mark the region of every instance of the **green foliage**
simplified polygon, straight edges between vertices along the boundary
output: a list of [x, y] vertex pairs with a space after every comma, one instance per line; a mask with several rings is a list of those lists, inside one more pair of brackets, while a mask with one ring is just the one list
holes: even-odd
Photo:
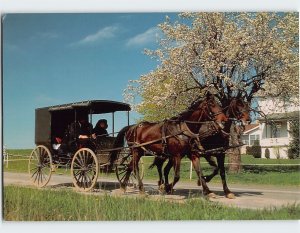
[[28, 163], [30, 155], [32, 151], [32, 149], [7, 149], [6, 152], [7, 153], [9, 154], [9, 158], [8, 165], [6, 161], [4, 162], [3, 163], [3, 167], [5, 171], [24, 172], [28, 172]]
[[72, 191], [62, 190], [41, 190], [21, 187], [7, 186], [4, 189], [4, 209], [3, 213], [5, 221], [102, 221], [111, 220], [115, 221], [146, 220], [260, 220], [276, 220], [299, 219], [300, 215], [300, 206], [295, 204], [280, 208], [270, 208], [261, 210], [241, 209], [223, 206], [217, 203], [207, 201], [198, 196], [183, 203], [170, 202], [163, 198], [157, 201], [144, 197], [131, 198], [94, 195], [83, 195]]
[[259, 144], [259, 140], [255, 140], [254, 143], [254, 145], [250, 147], [248, 147], [250, 146], [246, 147], [246, 153], [249, 154], [253, 155], [254, 158], [261, 158], [261, 146]]
[[291, 121], [291, 128], [290, 132], [293, 138], [289, 145], [288, 156], [291, 159], [299, 158], [300, 154], [299, 141], [300, 143], [299, 134], [299, 118], [294, 121]]

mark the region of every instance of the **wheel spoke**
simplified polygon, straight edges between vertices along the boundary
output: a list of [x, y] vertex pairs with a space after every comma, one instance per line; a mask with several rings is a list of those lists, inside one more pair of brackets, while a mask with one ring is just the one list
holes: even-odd
[[82, 191], [87, 191], [93, 188], [97, 179], [98, 175], [98, 164], [96, 156], [95, 156], [94, 152], [89, 149], [85, 148], [82, 148], [76, 152], [72, 160], [71, 169], [72, 175], [74, 179], [73, 182], [75, 187]]
[[119, 170], [118, 174], [119, 172], [119, 175], [121, 175], [127, 172], [125, 169], [123, 170]]
[[120, 181], [126, 180], [124, 179], [127, 177], [127, 173], [126, 173], [121, 177]]
[[38, 184], [40, 184], [40, 180], [41, 174], [39, 170], [38, 175], [38, 181], [37, 179]]
[[37, 146], [32, 152], [29, 160], [28, 169], [30, 176], [31, 181], [32, 180], [33, 184], [39, 187], [42, 187], [46, 185], [49, 181], [51, 177], [52, 170], [51, 169], [52, 163], [51, 154], [49, 150], [44, 146]]
[[32, 178], [34, 178], [34, 182], [35, 184], [38, 174], [38, 170], [37, 170], [33, 173]]
[[79, 184], [82, 177], [82, 172], [80, 172], [75, 176], [75, 180], [76, 179]]

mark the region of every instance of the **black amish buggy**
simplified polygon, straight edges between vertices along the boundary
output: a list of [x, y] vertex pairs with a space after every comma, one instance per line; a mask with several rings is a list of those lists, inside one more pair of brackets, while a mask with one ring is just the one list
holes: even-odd
[[[97, 182], [99, 171], [115, 172], [120, 183], [120, 177], [126, 170], [131, 156], [125, 146], [114, 164], [113, 169], [107, 170], [110, 160], [109, 155], [115, 139], [114, 135], [115, 117], [115, 113], [120, 111], [127, 112], [127, 123], [129, 126], [129, 112], [131, 109], [129, 105], [124, 103], [114, 101], [102, 100], [91, 100], [87, 101], [65, 104], [35, 109], [35, 143], [37, 147], [31, 153], [28, 167], [31, 180], [35, 186], [40, 187], [46, 186], [50, 180], [52, 174], [58, 168], [64, 166], [71, 169], [71, 174], [75, 188], [81, 191], [88, 191], [94, 188]], [[94, 114], [112, 113], [112, 133], [107, 136], [95, 137], [88, 137], [85, 146], [80, 143], [78, 137], [70, 136], [70, 126], [78, 121], [79, 117], [84, 117], [91, 125]], [[132, 176], [133, 181], [135, 176]], [[88, 134], [91, 136], [92, 132]]]

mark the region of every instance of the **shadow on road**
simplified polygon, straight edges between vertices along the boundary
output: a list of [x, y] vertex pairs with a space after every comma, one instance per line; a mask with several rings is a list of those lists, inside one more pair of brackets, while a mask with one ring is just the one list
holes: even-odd
[[[192, 198], [199, 197], [203, 196], [202, 189], [201, 187], [197, 188], [194, 187], [190, 188], [182, 188], [180, 187], [174, 190], [172, 194], [165, 195], [160, 192], [157, 185], [149, 184], [144, 184], [146, 194], [155, 196], [160, 195], [171, 198], [173, 197], [177, 199], [187, 199]], [[110, 181], [99, 181], [96, 185], [94, 190], [88, 193], [99, 193], [100, 191], [104, 191], [107, 193], [113, 193], [119, 190], [120, 187], [118, 182]], [[236, 197], [249, 196], [259, 196], [264, 194], [262, 192], [252, 191], [235, 191], [234, 193]], [[47, 187], [54, 189], [70, 188], [74, 187], [73, 183], [60, 183], [62, 184], [48, 185]], [[130, 194], [139, 194], [138, 188], [134, 186], [129, 186], [127, 189], [125, 194], [129, 195]], [[218, 196], [224, 196], [224, 192], [219, 190], [216, 191], [212, 189], [213, 192]]]

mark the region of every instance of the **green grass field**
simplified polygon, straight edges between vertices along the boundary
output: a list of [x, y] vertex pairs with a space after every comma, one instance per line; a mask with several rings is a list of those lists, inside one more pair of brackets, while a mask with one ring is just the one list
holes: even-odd
[[[292, 160], [288, 159], [263, 159], [255, 158], [252, 156], [246, 155], [242, 155], [243, 170], [238, 174], [227, 174], [228, 184], [253, 184], [285, 186], [300, 186], [300, 159], [296, 159]], [[9, 161], [8, 167], [6, 167], [6, 163], [4, 163], [4, 171], [17, 172], [27, 172], [28, 168], [28, 158], [31, 152], [31, 149], [26, 149], [24, 150], [8, 150], [8, 154], [18, 155], [20, 156], [12, 156], [9, 158], [15, 161]], [[154, 159], [151, 157], [143, 157], [143, 160], [145, 168], [145, 173], [144, 180], [158, 180], [158, 174], [156, 168], [151, 170], [147, 169]], [[181, 166], [181, 182], [189, 180], [190, 162], [187, 158], [183, 158]], [[201, 165], [204, 174], [210, 174], [211, 169], [204, 159], [201, 159]], [[70, 174], [70, 169], [60, 168], [56, 172], [60, 174]], [[210, 183], [220, 183], [221, 181], [218, 175]], [[192, 180], [196, 182], [196, 175], [193, 170]], [[107, 176], [116, 178], [114, 173]], [[173, 176], [173, 170], [170, 174], [170, 180]], [[292, 166], [286, 166], [286, 164], [296, 164]], [[101, 176], [105, 176], [103, 173]]]
[[242, 209], [227, 207], [199, 198], [189, 200], [184, 203], [176, 203], [163, 200], [159, 201], [150, 200], [146, 197], [142, 198], [124, 197], [114, 197], [106, 195], [102, 196], [88, 195], [84, 195], [68, 190], [42, 190], [29, 188], [10, 186], [4, 186], [4, 220], [9, 221], [84, 221], [127, 220], [288, 220], [292, 219], [295, 220], [300, 218], [300, 205], [291, 205], [280, 208], [272, 208], [260, 210]]

